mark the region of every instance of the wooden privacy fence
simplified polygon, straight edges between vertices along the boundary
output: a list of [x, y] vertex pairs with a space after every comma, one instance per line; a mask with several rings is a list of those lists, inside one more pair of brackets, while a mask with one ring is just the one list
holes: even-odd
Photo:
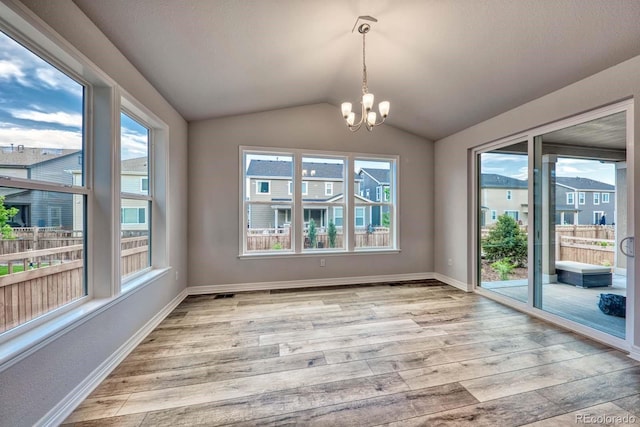
[[[34, 250], [17, 253], [0, 255], [0, 265], [6, 265], [8, 274], [0, 276], [0, 333], [8, 330], [84, 296], [84, 275], [83, 244], [48, 249]], [[149, 263], [148, 240], [147, 236], [125, 238], [121, 239], [121, 274], [125, 276], [147, 267]], [[21, 266], [24, 271], [13, 272], [17, 266]]]
[[590, 264], [606, 266], [613, 266], [615, 261], [615, 241], [608, 239], [601, 239], [556, 235], [556, 260], [580, 262]]
[[[287, 229], [252, 229], [252, 232], [247, 234], [247, 251], [263, 251], [284, 249], [291, 250], [291, 235]], [[389, 230], [385, 227], [376, 227], [371, 231], [364, 229], [356, 229], [355, 234], [355, 247], [388, 247], [390, 243], [389, 238]], [[326, 231], [322, 230], [317, 233], [316, 239], [318, 248], [329, 248], [329, 237]], [[344, 248], [343, 233], [336, 234], [335, 245], [336, 248]], [[310, 243], [307, 232], [305, 232], [304, 244], [304, 248], [310, 248]], [[271, 232], [271, 230], [279, 230], [282, 232]]]

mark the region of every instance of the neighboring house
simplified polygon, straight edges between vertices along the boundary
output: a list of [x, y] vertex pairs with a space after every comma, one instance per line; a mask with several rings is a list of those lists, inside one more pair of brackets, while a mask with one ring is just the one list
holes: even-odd
[[[555, 196], [556, 224], [599, 224], [603, 222], [610, 224], [614, 222], [615, 214], [615, 186], [587, 178], [575, 177], [556, 177]], [[498, 216], [506, 214], [526, 225], [528, 218], [528, 185], [526, 180], [521, 180], [496, 174], [481, 174], [481, 226], [490, 225], [496, 222]]]
[[[273, 202], [273, 204], [249, 204], [247, 227], [254, 229], [258, 228], [278, 228], [289, 227], [291, 222], [292, 186], [293, 169], [291, 161], [265, 160], [252, 159], [246, 171], [246, 195], [250, 202]], [[326, 228], [331, 220], [338, 227], [343, 226], [344, 216], [344, 169], [343, 164], [302, 162], [302, 197], [305, 229], [312, 218], [318, 228]], [[356, 209], [355, 216], [356, 226], [366, 226], [370, 221], [370, 211], [366, 209]], [[355, 194], [359, 194], [361, 179], [357, 174], [354, 178]], [[367, 199], [357, 196], [360, 202], [367, 203]]]
[[521, 180], [514, 178], [496, 174], [481, 174], [480, 184], [481, 190], [481, 214], [480, 218], [481, 222], [481, 226], [491, 225], [497, 221], [498, 216], [506, 214], [525, 225], [528, 223], [528, 185], [527, 180]]
[[[149, 190], [148, 170], [147, 157], [143, 157], [124, 160], [121, 163], [121, 192], [133, 194], [148, 194]], [[122, 231], [145, 230], [149, 230], [149, 206], [146, 200], [129, 199], [123, 198], [121, 202], [120, 217]], [[74, 196], [74, 229], [78, 230], [82, 229], [83, 212], [81, 196]], [[76, 169], [72, 171], [75, 185], [80, 185], [81, 171]]]
[[[78, 169], [81, 159], [79, 150], [45, 148], [33, 148], [21, 146], [11, 147], [0, 148], [0, 175], [24, 179], [38, 180], [65, 185], [71, 185], [73, 181], [71, 169]], [[72, 195], [64, 193], [46, 192], [31, 190], [16, 190], [3, 188], [2, 193], [5, 197], [5, 207], [17, 207], [19, 212], [11, 221], [12, 225], [17, 226], [59, 227], [69, 229], [73, 227]]]
[[[556, 224], [599, 224], [603, 222], [610, 224], [615, 221], [615, 186], [587, 178], [577, 177], [556, 177]], [[602, 220], [602, 215], [606, 217]]]
[[[360, 195], [369, 200], [376, 202], [388, 202], [390, 195], [390, 169], [362, 168], [359, 173], [362, 180], [362, 184], [360, 190]], [[378, 226], [382, 225], [383, 219], [383, 215], [389, 211], [389, 207], [385, 206], [371, 206], [371, 219], [370, 224], [374, 226]]]

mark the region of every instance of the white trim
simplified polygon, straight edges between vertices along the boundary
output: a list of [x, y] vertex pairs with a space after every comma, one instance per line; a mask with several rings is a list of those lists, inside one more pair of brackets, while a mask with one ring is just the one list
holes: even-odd
[[310, 279], [286, 281], [243, 283], [212, 285], [192, 286], [187, 288], [188, 295], [213, 294], [217, 293], [255, 291], [281, 289], [295, 289], [313, 287], [324, 287], [359, 284], [372, 284], [384, 282], [392, 282], [412, 280], [423, 280], [434, 279], [434, 273], [412, 273], [385, 275], [348, 277], [323, 279]]
[[146, 337], [151, 332], [184, 300], [188, 294], [187, 289], [183, 289], [181, 293], [179, 294], [122, 345], [92, 372], [68, 394], [35, 424], [35, 426], [56, 426], [62, 423], [90, 394]]
[[473, 286], [464, 282], [457, 280], [445, 275], [438, 273], [433, 273], [433, 278], [442, 282], [446, 284], [461, 290], [465, 292], [473, 292]]
[[630, 358], [640, 361], [640, 346], [635, 346], [635, 345], [631, 347], [629, 355]]
[[333, 194], [333, 182], [325, 182], [325, 196], [332, 196]]

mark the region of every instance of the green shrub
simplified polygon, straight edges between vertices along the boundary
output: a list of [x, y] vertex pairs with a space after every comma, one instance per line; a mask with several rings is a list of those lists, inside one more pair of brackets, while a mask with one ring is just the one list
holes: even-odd
[[481, 245], [486, 258], [490, 261], [496, 261], [508, 258], [518, 266], [523, 265], [527, 258], [527, 236], [520, 228], [517, 222], [511, 217], [506, 215], [499, 216], [495, 225], [489, 232], [487, 237], [482, 240]]
[[271, 248], [273, 250], [281, 250], [283, 247], [281, 243], [279, 242], [277, 242], [273, 244]]
[[336, 244], [337, 230], [335, 225], [332, 220], [330, 220], [328, 226], [327, 235], [328, 233], [329, 247], [331, 248], [335, 248]]
[[315, 221], [311, 218], [309, 222], [308, 232], [308, 236], [311, 248], [316, 248], [317, 246], [317, 231]]
[[505, 258], [495, 262], [491, 264], [491, 268], [499, 274], [501, 280], [509, 280], [509, 275], [518, 264], [512, 263], [511, 258]]

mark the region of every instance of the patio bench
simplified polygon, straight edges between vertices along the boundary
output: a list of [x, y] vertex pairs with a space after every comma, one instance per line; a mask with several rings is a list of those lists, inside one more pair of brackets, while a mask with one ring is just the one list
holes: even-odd
[[607, 287], [612, 285], [612, 279], [611, 268], [602, 266], [572, 261], [556, 261], [555, 266], [558, 279], [558, 282], [570, 284], [580, 287], [586, 288], [597, 287]]

